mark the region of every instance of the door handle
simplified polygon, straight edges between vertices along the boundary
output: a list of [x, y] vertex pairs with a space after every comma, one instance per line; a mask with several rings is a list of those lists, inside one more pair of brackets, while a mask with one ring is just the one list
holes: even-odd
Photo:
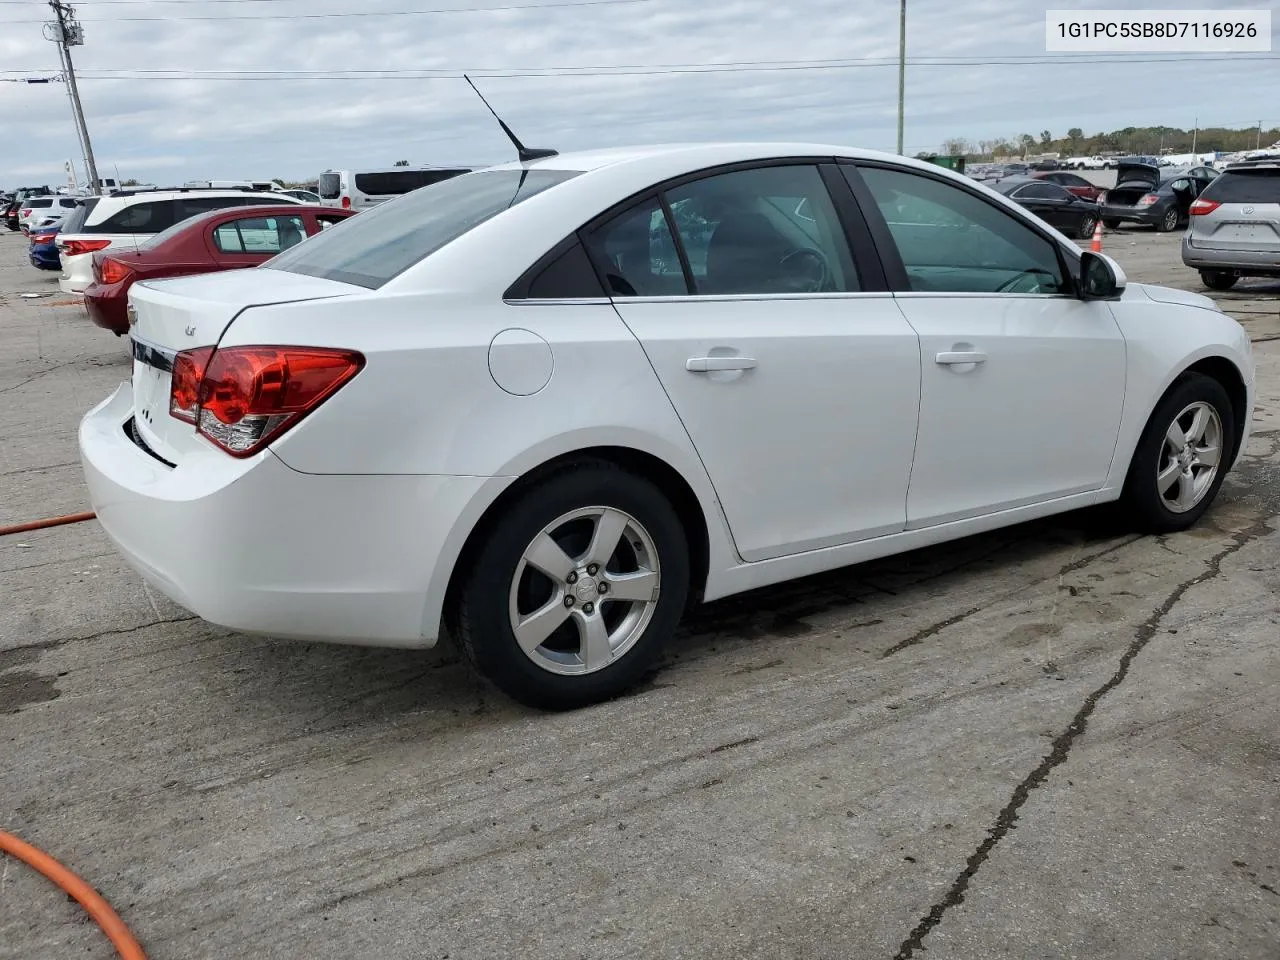
[[753, 358], [737, 356], [690, 357], [686, 362], [686, 370], [691, 372], [734, 371], [753, 369], [758, 366], [758, 361]]
[[974, 364], [985, 362], [988, 358], [986, 352], [973, 351], [963, 352], [941, 352], [936, 354], [935, 359], [936, 364], [945, 365]]

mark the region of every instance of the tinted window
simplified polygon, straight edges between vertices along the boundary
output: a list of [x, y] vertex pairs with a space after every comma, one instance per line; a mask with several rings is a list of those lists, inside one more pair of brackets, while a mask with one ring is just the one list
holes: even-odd
[[1202, 199], [1212, 200], [1222, 203], [1241, 203], [1280, 204], [1280, 168], [1250, 170], [1227, 170], [1206, 185], [1201, 195]]
[[83, 229], [85, 219], [98, 203], [99, 197], [90, 197], [82, 201], [66, 218], [63, 225], [63, 232], [69, 234], [79, 232]]
[[88, 226], [82, 230], [86, 233], [157, 233], [173, 225], [175, 221], [175, 202], [170, 200], [134, 203], [97, 224]]
[[530, 281], [527, 296], [532, 299], [575, 299], [601, 297], [604, 293], [596, 273], [586, 252], [580, 243], [576, 243], [554, 259]]
[[26, 201], [24, 205], [30, 209], [51, 208], [54, 200], [46, 198], [37, 198]]
[[816, 165], [762, 167], [711, 176], [670, 190], [667, 195], [677, 232], [688, 258], [697, 294], [762, 294], [854, 291], [860, 288], [852, 257], [833, 204]]
[[1019, 219], [957, 186], [917, 174], [878, 168], [864, 168], [861, 173], [891, 234], [904, 265], [911, 290], [926, 292], [1008, 292], [1054, 294], [1070, 291], [1061, 269], [1056, 246]]
[[576, 171], [548, 170], [484, 170], [443, 181], [363, 212], [340, 230], [323, 231], [312, 241], [269, 261], [270, 268], [341, 281], [376, 289], [449, 242], [510, 207], [578, 175]]
[[301, 242], [306, 236], [304, 224], [301, 217], [244, 217], [220, 224], [213, 231], [214, 244], [221, 252], [235, 254], [276, 254]]
[[1066, 173], [1054, 174], [1051, 180], [1065, 186], [1074, 187], [1084, 187], [1091, 186], [1090, 182], [1082, 177], [1074, 174]]
[[459, 175], [468, 171], [457, 169], [451, 170], [401, 170], [354, 174], [354, 185], [356, 190], [367, 195], [379, 196], [400, 195]]
[[659, 201], [654, 197], [640, 203], [621, 213], [590, 233], [587, 239], [592, 255], [600, 268], [610, 293], [620, 296], [646, 296], [685, 295], [688, 291], [676, 246]]
[[181, 206], [176, 218], [180, 220], [197, 215], [236, 206], [241, 206], [247, 204], [248, 198], [243, 196], [215, 196], [187, 195], [176, 201]]
[[1018, 200], [1035, 199], [1044, 199], [1061, 200], [1070, 196], [1060, 185], [1049, 183], [1037, 183], [1027, 185], [1015, 190], [1011, 197]]
[[73, 208], [77, 205], [77, 201], [72, 198], [63, 198], [59, 200], [59, 206], [70, 209]]
[[324, 173], [320, 175], [318, 182], [318, 192], [321, 198], [329, 200], [336, 199], [340, 196], [340, 175], [337, 173]]

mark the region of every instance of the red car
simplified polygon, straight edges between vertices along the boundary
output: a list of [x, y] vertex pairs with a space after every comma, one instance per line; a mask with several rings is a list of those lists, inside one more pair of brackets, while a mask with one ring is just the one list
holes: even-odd
[[1086, 200], [1097, 202], [1105, 191], [1079, 175], [1063, 171], [1032, 171], [1031, 176], [1058, 184], [1069, 192]]
[[84, 290], [84, 304], [94, 323], [121, 336], [128, 332], [127, 291], [136, 280], [147, 280], [258, 266], [285, 249], [356, 213], [352, 211], [315, 205], [283, 204], [227, 207], [189, 218], [159, 233], [134, 249], [113, 247], [93, 254], [93, 282]]

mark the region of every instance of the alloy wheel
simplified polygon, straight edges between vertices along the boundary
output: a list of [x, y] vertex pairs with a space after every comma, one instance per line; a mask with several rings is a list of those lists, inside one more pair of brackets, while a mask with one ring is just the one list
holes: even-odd
[[653, 538], [638, 520], [619, 509], [593, 505], [566, 513], [544, 527], [524, 550], [513, 575], [508, 598], [510, 625], [520, 649], [539, 667], [560, 675], [582, 675], [604, 669], [625, 655], [643, 635], [656, 609], [660, 585], [659, 558]]
[[1216, 409], [1205, 401], [1197, 401], [1184, 408], [1169, 426], [1166, 432], [1157, 466], [1156, 487], [1165, 507], [1175, 513], [1183, 513], [1195, 507], [1212, 487], [1221, 465], [1223, 432], [1221, 419]]

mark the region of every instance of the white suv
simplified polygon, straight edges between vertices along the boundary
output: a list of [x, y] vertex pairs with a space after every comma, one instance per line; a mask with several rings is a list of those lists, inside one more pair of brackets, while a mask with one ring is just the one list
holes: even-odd
[[230, 206], [299, 203], [296, 199], [282, 194], [239, 190], [173, 189], [126, 191], [107, 196], [85, 198], [66, 220], [57, 241], [62, 268], [59, 286], [64, 293], [80, 293], [93, 282], [92, 253], [110, 246], [135, 247], [159, 232], [189, 217]]

